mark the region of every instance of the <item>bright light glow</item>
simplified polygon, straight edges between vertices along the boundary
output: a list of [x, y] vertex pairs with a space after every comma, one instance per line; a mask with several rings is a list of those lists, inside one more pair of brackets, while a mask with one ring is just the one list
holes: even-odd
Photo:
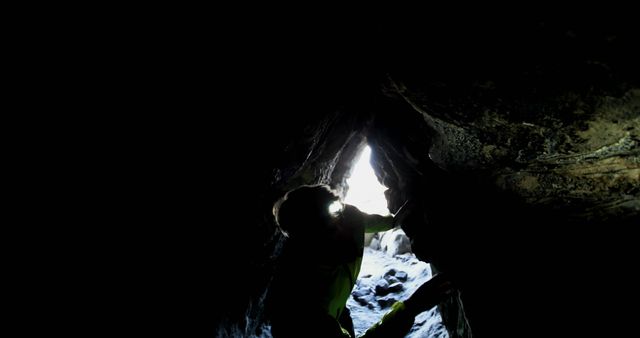
[[332, 214], [336, 214], [342, 210], [343, 206], [343, 204], [338, 201], [334, 201], [329, 207], [329, 212]]
[[348, 189], [345, 199], [345, 203], [353, 205], [362, 211], [371, 214], [390, 215], [389, 211], [387, 207], [387, 202], [384, 193], [388, 188], [379, 183], [376, 177], [373, 169], [370, 164], [371, 148], [367, 145], [362, 152], [351, 172], [351, 176], [347, 179]]

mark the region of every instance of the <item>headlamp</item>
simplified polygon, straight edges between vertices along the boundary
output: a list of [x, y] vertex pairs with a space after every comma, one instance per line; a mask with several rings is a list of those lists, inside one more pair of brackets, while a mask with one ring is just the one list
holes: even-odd
[[341, 202], [337, 201], [334, 201], [333, 203], [329, 205], [328, 209], [330, 214], [333, 216], [335, 216], [343, 210], [344, 206]]

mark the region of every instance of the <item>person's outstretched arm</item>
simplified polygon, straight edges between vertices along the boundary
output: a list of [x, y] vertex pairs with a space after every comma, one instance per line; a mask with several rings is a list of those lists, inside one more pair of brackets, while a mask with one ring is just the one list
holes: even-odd
[[361, 212], [356, 208], [354, 207], [362, 216], [364, 220], [365, 233], [373, 233], [390, 230], [391, 229], [398, 225], [398, 220], [401, 220], [406, 214], [407, 208], [405, 207], [409, 201], [406, 201], [398, 210], [395, 215], [384, 216], [373, 214], [368, 214]]
[[394, 227], [393, 216], [389, 215], [390, 216], [384, 216], [373, 214], [363, 214], [365, 229], [365, 233], [373, 233], [390, 230]]
[[393, 216], [383, 216], [375, 214], [368, 214], [361, 211], [356, 207], [352, 205], [346, 204], [343, 216], [348, 224], [358, 224], [363, 227], [364, 233], [373, 233], [388, 230], [394, 228], [394, 220]]

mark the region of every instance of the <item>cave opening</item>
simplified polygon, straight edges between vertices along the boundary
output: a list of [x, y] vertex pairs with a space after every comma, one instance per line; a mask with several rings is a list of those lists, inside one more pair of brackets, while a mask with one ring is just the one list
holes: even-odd
[[[370, 327], [380, 320], [395, 302], [405, 300], [422, 284], [431, 278], [432, 272], [430, 264], [419, 260], [412, 251], [410, 240], [398, 224], [395, 228], [386, 231], [365, 235], [365, 245], [361, 269], [347, 304], [353, 320], [354, 328], [357, 337], [361, 336]], [[372, 148], [366, 142], [355, 158], [346, 179], [344, 202], [355, 206], [362, 211], [371, 214], [390, 215], [385, 194], [387, 187], [380, 183], [371, 164]], [[418, 315], [413, 326], [406, 337], [449, 337], [437, 308], [432, 308]]]
[[349, 177], [346, 181], [347, 185], [347, 190], [344, 201], [349, 204], [356, 206], [360, 210], [370, 214], [379, 214], [384, 216], [390, 214], [387, 205], [387, 201], [384, 192], [387, 188], [380, 183], [375, 175], [374, 170], [370, 163], [371, 153], [371, 146], [365, 145], [364, 149], [357, 155]]

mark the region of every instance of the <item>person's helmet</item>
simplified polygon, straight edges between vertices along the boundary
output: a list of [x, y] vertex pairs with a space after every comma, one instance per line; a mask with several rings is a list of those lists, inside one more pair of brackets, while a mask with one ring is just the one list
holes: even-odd
[[326, 185], [313, 185], [309, 186], [302, 186], [290, 191], [274, 205], [273, 211], [276, 221], [281, 230], [287, 237], [299, 234], [310, 233], [317, 230], [321, 230], [327, 227], [331, 214], [329, 210], [329, 206], [340, 198]]

